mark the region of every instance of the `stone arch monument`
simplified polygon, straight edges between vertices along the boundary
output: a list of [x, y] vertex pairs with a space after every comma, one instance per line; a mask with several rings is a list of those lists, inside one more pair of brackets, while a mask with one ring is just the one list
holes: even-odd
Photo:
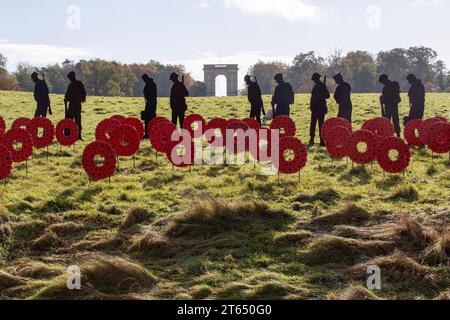
[[237, 64], [216, 64], [212, 65], [204, 65], [204, 80], [206, 87], [206, 92], [207, 96], [216, 96], [216, 78], [221, 75], [225, 76], [227, 80], [227, 96], [238, 96], [238, 73], [239, 69]]

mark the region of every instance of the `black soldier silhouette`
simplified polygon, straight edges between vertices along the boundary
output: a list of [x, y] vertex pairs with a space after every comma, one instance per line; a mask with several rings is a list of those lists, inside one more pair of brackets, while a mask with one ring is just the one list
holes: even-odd
[[37, 104], [37, 105], [34, 117], [47, 117], [47, 111], [51, 116], [52, 112], [51, 109], [51, 105], [49, 95], [49, 90], [44, 78], [43, 80], [39, 79], [37, 72], [33, 72], [31, 76], [32, 81], [35, 83], [34, 94], [34, 98]]
[[405, 126], [410, 120], [420, 119], [424, 119], [425, 107], [425, 99], [426, 91], [422, 81], [412, 74], [409, 74], [407, 79], [411, 86], [408, 94], [409, 98], [410, 106], [410, 111], [409, 116], [405, 118]]
[[65, 108], [66, 118], [74, 120], [77, 124], [79, 129], [79, 140], [83, 141], [82, 136], [82, 122], [81, 118], [82, 108], [82, 103], [86, 102], [86, 93], [85, 88], [82, 82], [76, 79], [76, 75], [73, 71], [68, 74], [68, 78], [70, 81], [67, 91], [65, 95]]
[[176, 126], [178, 121], [180, 122], [180, 127], [183, 128], [184, 126], [184, 122], [185, 116], [187, 109], [186, 97], [189, 97], [189, 93], [184, 84], [184, 83], [179, 81], [179, 75], [175, 73], [171, 73], [170, 79], [173, 83], [172, 90], [171, 88], [170, 104], [172, 111], [172, 121]]
[[[274, 94], [272, 98], [272, 107], [274, 110], [274, 119], [278, 116], [290, 116], [290, 107], [294, 102], [295, 97], [294, 92], [292, 87], [289, 83], [284, 81], [282, 74], [277, 74], [274, 78], [278, 85], [275, 89]], [[275, 108], [276, 105], [276, 110]]]
[[311, 94], [310, 109], [312, 113], [311, 117], [310, 134], [310, 146], [314, 145], [315, 141], [317, 123], [319, 125], [320, 143], [321, 147], [322, 146], [326, 145], [322, 137], [322, 128], [325, 121], [325, 117], [328, 112], [327, 104], [327, 100], [331, 97], [330, 93], [326, 85], [326, 77], [324, 82], [321, 81], [321, 75], [317, 73], [314, 73], [311, 80], [315, 83], [314, 87]]
[[399, 83], [395, 81], [391, 81], [387, 75], [384, 74], [379, 77], [379, 82], [384, 85], [380, 101], [382, 109], [382, 116], [390, 120], [394, 125], [397, 136], [399, 137], [401, 136], [401, 132], [399, 114], [399, 104], [401, 100], [400, 94], [401, 92]]
[[146, 74], [141, 77], [145, 83], [144, 91], [143, 92], [145, 99], [146, 104], [145, 109], [141, 114], [141, 118], [145, 123], [145, 138], [149, 138], [148, 137], [147, 129], [149, 122], [157, 116], [157, 86], [153, 78]]
[[352, 113], [353, 107], [351, 99], [351, 94], [352, 88], [350, 84], [344, 81], [343, 76], [339, 73], [333, 77], [333, 78], [338, 86], [337, 87], [334, 96], [334, 98], [339, 107], [339, 111], [337, 117], [345, 119], [352, 123]]
[[264, 105], [262, 97], [261, 89], [256, 80], [252, 81], [250, 76], [246, 75], [244, 79], [244, 80], [248, 87], [248, 100], [251, 106], [250, 117], [251, 118], [256, 119], [260, 125], [262, 124], [261, 119], [261, 113], [262, 113], [264, 109]]

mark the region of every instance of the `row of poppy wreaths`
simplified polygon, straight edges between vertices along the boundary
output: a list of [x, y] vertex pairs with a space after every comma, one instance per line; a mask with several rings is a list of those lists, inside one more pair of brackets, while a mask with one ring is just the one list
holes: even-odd
[[[372, 163], [376, 160], [382, 169], [388, 173], [399, 173], [403, 172], [408, 168], [411, 158], [410, 146], [415, 147], [422, 147], [426, 146], [434, 153], [442, 154], [450, 152], [450, 124], [445, 118], [439, 117], [425, 120], [415, 120], [411, 121], [406, 125], [404, 134], [405, 140], [395, 137], [395, 130], [393, 125], [387, 118], [377, 118], [366, 121], [363, 125], [361, 130], [353, 131], [353, 127], [347, 120], [339, 118], [328, 119], [325, 123], [322, 132], [328, 151], [333, 158], [340, 159], [348, 157], [355, 163], [364, 165]], [[391, 151], [396, 151], [397, 155], [394, 160], [390, 156]], [[364, 150], [359, 149], [361, 144], [365, 146]]]
[[[63, 146], [72, 146], [78, 141], [79, 131], [77, 124], [73, 120], [65, 119], [59, 122], [55, 127], [49, 119], [39, 117], [34, 119], [22, 118], [16, 119], [12, 124], [10, 129], [6, 131], [6, 125], [4, 119], [0, 116], [0, 180], [5, 179], [11, 174], [13, 163], [21, 163], [26, 161], [33, 155], [33, 148], [39, 149], [49, 147], [55, 139]], [[40, 129], [43, 131], [39, 134]]]
[[[195, 151], [194, 140], [204, 136], [209, 144], [215, 148], [226, 148], [231, 153], [237, 154], [249, 151], [257, 161], [268, 161], [272, 159], [270, 130], [283, 130], [279, 142], [279, 160], [273, 164], [279, 172], [285, 174], [292, 174], [300, 172], [306, 165], [308, 153], [306, 148], [300, 140], [295, 137], [297, 130], [295, 124], [290, 117], [279, 117], [272, 122], [270, 129], [262, 129], [256, 120], [248, 118], [243, 120], [216, 118], [207, 123], [203, 117], [197, 114], [192, 114], [185, 119], [184, 126], [189, 136], [188, 147], [190, 153], [187, 157], [187, 161], [181, 160], [173, 151], [182, 145], [186, 148], [186, 144], [181, 135], [179, 141], [173, 141], [175, 132], [180, 132], [172, 122], [163, 117], [156, 117], [148, 124], [147, 131], [151, 145], [157, 152], [165, 154], [170, 162], [177, 167], [183, 168], [193, 165], [195, 161]], [[95, 134], [96, 141], [88, 145], [83, 154], [82, 161], [83, 167], [90, 178], [94, 180], [101, 180], [111, 177], [115, 172], [117, 165], [117, 156], [130, 157], [135, 155], [140, 148], [141, 138], [144, 134], [145, 130], [141, 122], [137, 119], [120, 116], [114, 116], [100, 122], [97, 126]], [[243, 140], [238, 135], [246, 135], [251, 128], [256, 133], [258, 144], [257, 148], [250, 148], [248, 136], [244, 140], [244, 147], [238, 145], [238, 141]], [[227, 143], [227, 133], [231, 129], [234, 133], [232, 143]], [[284, 156], [286, 151], [292, 151], [293, 156], [290, 160]], [[100, 156], [104, 159], [102, 164], [97, 163], [95, 159]], [[267, 145], [263, 146], [264, 138]], [[259, 134], [265, 130], [265, 134]]]
[[[269, 161], [273, 159], [272, 153], [271, 130], [281, 130], [277, 161], [273, 164], [280, 173], [291, 174], [298, 173], [306, 166], [308, 154], [306, 147], [295, 137], [297, 130], [295, 123], [291, 118], [284, 116], [276, 118], [268, 129], [262, 129], [255, 119], [227, 119], [216, 118], [207, 123], [202, 116], [194, 114], [187, 117], [184, 124], [191, 140], [204, 136], [213, 147], [220, 148], [231, 146], [228, 152], [239, 153], [249, 151], [257, 161]], [[353, 132], [353, 126], [347, 121], [340, 118], [332, 118], [325, 122], [322, 132], [328, 151], [333, 158], [349, 157], [354, 163], [367, 164], [377, 160], [381, 168], [388, 173], [401, 173], [409, 166], [411, 156], [409, 146], [401, 139], [394, 137], [395, 130], [391, 122], [383, 117], [366, 121], [361, 130]], [[146, 133], [141, 120], [117, 115], [99, 122], [95, 133], [96, 141], [88, 145], [83, 153], [82, 161], [83, 167], [90, 178], [94, 180], [101, 180], [112, 176], [116, 169], [118, 156], [129, 157], [135, 155], [140, 148], [141, 138]], [[5, 123], [0, 116], [0, 179], [6, 178], [10, 174], [13, 162], [24, 162], [32, 155], [33, 148], [45, 148], [53, 142], [55, 136], [61, 145], [69, 146], [77, 142], [78, 128], [72, 120], [63, 120], [54, 128], [50, 120], [43, 118], [30, 119], [20, 118], [15, 121], [10, 130], [5, 133]], [[445, 118], [438, 117], [426, 120], [413, 120], [405, 127], [405, 139], [409, 145], [418, 147], [427, 146], [435, 153], [450, 153], [450, 125]], [[190, 160], [186, 162], [175, 161], [173, 150], [181, 143], [172, 141], [173, 134], [177, 129], [167, 118], [157, 117], [149, 123], [147, 132], [153, 147], [156, 151], [166, 154], [170, 162], [178, 167], [186, 167], [194, 164], [195, 154], [195, 147], [191, 148]], [[238, 135], [233, 136], [233, 144], [226, 143], [227, 129], [244, 134], [251, 128], [257, 133], [258, 144], [256, 148], [250, 148], [247, 140], [244, 149], [237, 146]], [[293, 151], [294, 157], [290, 160], [285, 158], [286, 151]], [[394, 161], [389, 155], [393, 149], [399, 154]], [[98, 164], [95, 160], [97, 156], [104, 157], [103, 164]], [[360, 143], [366, 146], [364, 152], [359, 149]], [[23, 146], [19, 149], [14, 148], [18, 142]], [[42, 129], [42, 136], [38, 135], [38, 129]], [[215, 134], [220, 131], [221, 139]], [[259, 134], [265, 130], [267, 134]], [[266, 146], [262, 146], [265, 140]]]

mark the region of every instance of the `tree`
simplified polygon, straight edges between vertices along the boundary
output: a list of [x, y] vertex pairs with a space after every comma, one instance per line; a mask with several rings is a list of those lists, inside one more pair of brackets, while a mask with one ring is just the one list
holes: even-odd
[[334, 49], [330, 54], [326, 60], [326, 65], [327, 63], [326, 70], [326, 74], [330, 76], [333, 76], [337, 74], [342, 72], [343, 67], [342, 65], [343, 57], [342, 50], [338, 49]]
[[407, 90], [409, 85], [406, 79], [407, 76], [410, 72], [410, 68], [411, 64], [409, 59], [408, 54], [406, 49], [397, 48], [387, 51], [383, 51], [378, 54], [376, 59], [377, 63], [377, 71], [378, 75], [387, 74], [391, 79], [399, 82], [403, 91]]
[[375, 92], [377, 89], [377, 70], [375, 62], [371, 54], [365, 51], [356, 51], [354, 52], [349, 52], [342, 60], [342, 70], [341, 72], [346, 80], [352, 85], [353, 92], [362, 93]]
[[286, 76], [288, 72], [289, 67], [284, 63], [275, 61], [266, 63], [262, 61], [258, 61], [257, 63], [250, 67], [248, 73], [256, 78], [261, 88], [262, 94], [271, 94], [274, 89], [276, 84], [274, 80], [274, 76], [279, 73], [281, 73]]
[[17, 90], [17, 85], [16, 80], [14, 76], [10, 75], [6, 69], [7, 63], [7, 58], [1, 54], [0, 55], [0, 90]]
[[317, 72], [323, 74], [326, 70], [325, 62], [323, 58], [316, 55], [314, 51], [311, 51], [307, 53], [302, 53], [296, 56], [293, 61], [292, 65], [289, 70], [288, 78], [295, 92], [310, 92], [313, 84], [312, 85], [311, 79], [312, 75]]
[[20, 90], [29, 92], [34, 91], [34, 84], [31, 78], [31, 75], [36, 69], [26, 63], [20, 62], [18, 63], [16, 72], [14, 74], [16, 78], [18, 86], [19, 86]]
[[442, 60], [438, 60], [434, 65], [433, 67], [433, 71], [435, 75], [435, 80], [434, 82], [437, 87], [438, 91], [443, 92], [447, 90], [448, 82], [448, 72], [445, 64]]
[[206, 96], [207, 90], [206, 84], [204, 82], [196, 81], [195, 80], [195, 84], [191, 87], [190, 91], [190, 95], [193, 97], [201, 97]]
[[0, 53], [0, 73], [2, 73], [6, 72], [7, 60], [7, 58]]
[[407, 50], [407, 54], [410, 66], [409, 73], [415, 74], [422, 79], [423, 82], [425, 83], [434, 81], [434, 76], [433, 71], [435, 62], [437, 58], [437, 53], [433, 49], [424, 47], [412, 47]]
[[380, 52], [377, 57], [377, 69], [379, 74], [384, 73], [388, 74], [390, 78], [397, 81], [401, 84], [402, 90], [406, 90], [410, 87], [406, 79], [408, 74], [414, 74], [423, 81], [428, 91], [440, 90], [439, 85], [435, 83], [437, 76], [438, 76], [436, 72], [437, 54], [433, 49], [424, 47], [412, 47], [408, 49], [402, 49], [398, 48], [388, 51]]

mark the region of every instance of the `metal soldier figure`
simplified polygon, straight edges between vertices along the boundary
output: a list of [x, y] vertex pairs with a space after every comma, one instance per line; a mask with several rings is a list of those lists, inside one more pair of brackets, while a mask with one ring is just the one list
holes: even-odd
[[262, 124], [261, 119], [261, 113], [263, 112], [264, 114], [264, 105], [262, 97], [262, 95], [260, 87], [256, 81], [254, 82], [252, 81], [250, 76], [246, 75], [244, 79], [244, 80], [248, 87], [248, 100], [251, 106], [250, 118], [256, 119], [260, 125]]
[[32, 81], [35, 83], [34, 96], [35, 102], [36, 100], [37, 105], [34, 117], [42, 117], [47, 118], [47, 112], [52, 115], [51, 105], [49, 95], [49, 90], [44, 78], [43, 80], [39, 79], [37, 72], [33, 72], [31, 76]]
[[274, 78], [278, 85], [275, 89], [274, 94], [272, 98], [272, 108], [274, 109], [276, 105], [276, 110], [274, 110], [274, 118], [284, 115], [286, 116], [290, 116], [290, 107], [295, 101], [295, 97], [294, 92], [292, 86], [288, 83], [284, 81], [282, 74], [277, 74]]
[[405, 118], [405, 126], [410, 120], [420, 119], [424, 119], [425, 108], [425, 104], [426, 92], [425, 88], [420, 79], [417, 79], [415, 75], [411, 74], [406, 78], [411, 85], [410, 89], [408, 93], [410, 105], [410, 111], [409, 116]]
[[399, 116], [399, 104], [401, 101], [400, 92], [401, 92], [399, 83], [394, 81], [389, 80], [388, 75], [382, 74], [378, 81], [384, 85], [382, 94], [380, 98], [380, 101], [382, 109], [382, 115], [386, 118], [393, 122], [397, 136], [399, 137], [401, 136], [401, 132]]
[[153, 78], [150, 78], [147, 74], [143, 74], [142, 78], [145, 83], [144, 91], [143, 92], [145, 99], [146, 104], [145, 109], [141, 114], [141, 118], [145, 123], [145, 138], [148, 138], [148, 134], [147, 129], [149, 124], [151, 120], [157, 116], [157, 86]]
[[175, 73], [171, 73], [170, 79], [173, 83], [172, 90], [171, 88], [170, 104], [172, 111], [172, 121], [176, 126], [179, 119], [181, 129], [184, 125], [185, 114], [187, 109], [186, 97], [189, 97], [189, 93], [184, 84], [184, 83], [179, 81], [179, 75]]
[[309, 145], [311, 146], [315, 144], [315, 139], [317, 123], [319, 125], [320, 143], [321, 146], [326, 146], [322, 136], [322, 128], [325, 121], [325, 117], [328, 112], [327, 104], [327, 100], [331, 97], [330, 93], [327, 88], [326, 83], [326, 76], [324, 82], [321, 82], [321, 75], [317, 73], [314, 73], [311, 80], [315, 83], [314, 87], [311, 94], [310, 109], [312, 113], [311, 117], [310, 132], [310, 141]]
[[82, 122], [81, 118], [82, 110], [82, 103], [86, 102], [86, 93], [85, 88], [82, 82], [76, 79], [76, 75], [75, 72], [71, 72], [68, 74], [68, 78], [70, 81], [64, 100], [65, 104], [66, 119], [73, 119], [77, 123], [79, 130], [79, 140], [83, 141], [82, 136]]
[[344, 81], [343, 76], [339, 73], [333, 77], [333, 78], [338, 86], [335, 91], [334, 98], [339, 107], [338, 117], [348, 120], [351, 124], [352, 120], [352, 113], [353, 107], [351, 99], [351, 93], [352, 89], [351, 85]]

